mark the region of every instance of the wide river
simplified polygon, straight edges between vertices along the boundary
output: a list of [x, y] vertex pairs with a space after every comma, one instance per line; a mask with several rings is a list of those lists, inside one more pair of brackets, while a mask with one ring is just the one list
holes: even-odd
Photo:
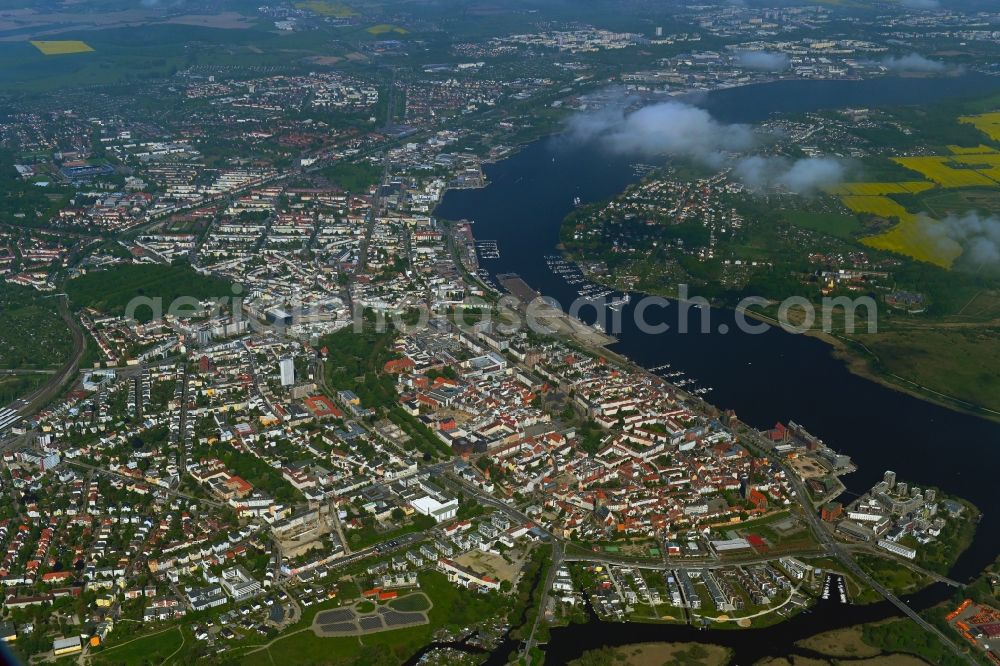
[[[762, 428], [793, 419], [836, 449], [853, 457], [860, 470], [845, 477], [849, 494], [864, 492], [890, 468], [912, 485], [933, 485], [974, 502], [984, 513], [975, 540], [951, 572], [957, 580], [968, 580], [996, 557], [1000, 548], [1000, 494], [994, 486], [1000, 466], [1000, 424], [940, 407], [851, 374], [822, 341], [773, 328], [756, 336], [738, 332], [732, 310], [711, 310], [711, 333], [679, 333], [675, 324], [664, 334], [648, 335], [636, 329], [630, 309], [634, 305], [625, 307], [619, 341], [609, 348], [648, 368], [669, 364], [701, 385], [714, 388], [705, 399], [721, 408], [732, 408], [743, 421]], [[549, 270], [544, 257], [556, 254], [561, 220], [572, 210], [575, 197], [586, 203], [611, 198], [640, 177], [632, 165], [636, 159], [612, 154], [556, 136], [535, 142], [511, 157], [486, 168], [490, 184], [482, 189], [449, 191], [435, 213], [444, 219], [472, 219], [477, 240], [497, 240], [501, 258], [481, 264], [492, 274], [516, 272], [532, 287], [566, 305], [577, 297], [576, 289]], [[1000, 90], [1000, 79], [972, 74], [943, 79], [883, 79], [875, 81], [784, 81], [712, 92], [696, 101], [725, 122], [758, 122], [773, 113], [797, 112], [845, 106], [881, 107], [981, 94]], [[649, 629], [621, 629], [608, 643], [632, 642], [623, 633], [651, 641]], [[702, 312], [693, 308], [688, 315], [690, 331], [698, 331]], [[550, 648], [567, 656], [576, 651], [559, 644], [557, 629]], [[704, 641], [714, 640], [708, 635], [731, 632], [698, 632]], [[673, 311], [665, 320], [677, 322], [676, 303]], [[688, 633], [662, 628], [661, 635]], [[872, 611], [857, 612], [858, 621]], [[730, 645], [748, 639], [726, 640]], [[718, 332], [724, 323], [729, 333]]]

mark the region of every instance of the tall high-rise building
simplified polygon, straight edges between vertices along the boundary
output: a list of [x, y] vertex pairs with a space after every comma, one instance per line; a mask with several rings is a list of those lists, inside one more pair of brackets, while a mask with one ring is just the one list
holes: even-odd
[[887, 470], [884, 475], [884, 481], [890, 491], [895, 487], [896, 481], [896, 472], [889, 470]]
[[295, 374], [294, 361], [292, 357], [281, 358], [279, 364], [281, 385], [285, 387], [293, 385], [295, 382]]
[[655, 31], [656, 37], [658, 37], [659, 38], [663, 36], [663, 28], [658, 26]]

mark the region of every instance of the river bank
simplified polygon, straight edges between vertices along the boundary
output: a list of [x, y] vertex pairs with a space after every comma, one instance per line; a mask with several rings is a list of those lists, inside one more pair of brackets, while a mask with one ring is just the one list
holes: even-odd
[[[983, 511], [977, 537], [950, 570], [952, 578], [968, 581], [995, 559], [1000, 518], [994, 475], [1000, 459], [998, 423], [943, 405], [876, 377], [868, 377], [864, 357], [846, 350], [847, 343], [810, 335], [792, 335], [776, 327], [760, 334], [744, 334], [738, 327], [735, 310], [691, 309], [684, 315], [674, 301], [654, 323], [669, 321], [673, 328], [653, 336], [634, 326], [635, 302], [621, 308], [622, 327], [615, 342], [591, 347], [600, 354], [646, 372], [666, 366], [701, 386], [714, 389], [706, 398], [712, 408], [734, 410], [740, 420], [759, 431], [793, 419], [835, 449], [852, 457], [859, 467], [844, 479], [848, 494], [860, 494], [870, 489], [889, 468], [916, 485], [937, 487], [950, 494], [966, 498]], [[566, 305], [579, 298], [578, 289], [553, 273], [545, 258], [558, 253], [560, 225], [579, 198], [583, 204], [609, 199], [642, 176], [628, 157], [603, 153], [555, 137], [524, 145], [508, 158], [486, 167], [489, 184], [476, 190], [450, 190], [434, 214], [441, 218], [473, 220], [476, 239], [495, 241], [499, 256], [480, 262], [489, 275], [516, 273], [529, 287]], [[739, 664], [790, 653], [792, 643], [825, 630], [899, 617], [898, 609], [884, 601], [860, 606], [819, 607], [774, 626], [750, 631], [700, 630], [690, 626], [621, 624], [596, 621], [552, 630], [546, 653], [554, 663], [567, 663], [589, 649], [649, 642], [711, 642], [733, 649]], [[946, 600], [952, 591], [936, 583], [906, 600], [919, 611]], [[738, 93], [761, 99], [761, 105], [776, 105], [765, 90], [744, 89]], [[594, 312], [580, 313], [586, 325], [594, 324]], [[712, 321], [708, 329], [699, 328], [703, 314]], [[836, 90], [826, 96], [836, 103]]]
[[[692, 385], [714, 389], [705, 398], [718, 409], [732, 409], [742, 421], [758, 429], [769, 429], [776, 422], [796, 421], [837, 450], [851, 456], [860, 468], [844, 480], [849, 492], [861, 493], [871, 488], [888, 468], [920, 485], [934, 485], [968, 499], [983, 510], [982, 533], [1000, 528], [991, 472], [1000, 461], [1000, 452], [990, 443], [1000, 440], [1000, 426], [995, 422], [948, 409], [851, 372], [842, 360], [835, 358], [828, 343], [811, 336], [789, 334], [777, 328], [753, 336], [740, 331], [733, 310], [676, 312], [676, 302], [666, 308], [658, 321], [686, 316], [687, 332], [680, 332], [677, 319], [670, 319], [671, 329], [651, 337], [634, 325], [635, 302], [621, 308], [622, 329], [604, 349], [646, 369], [666, 366], [690, 379]], [[506, 160], [487, 166], [489, 185], [476, 190], [450, 190], [434, 214], [441, 219], [473, 220], [476, 239], [495, 241], [499, 256], [479, 262], [489, 276], [515, 272], [533, 289], [566, 305], [579, 298], [577, 289], [550, 270], [545, 257], [557, 254], [561, 221], [573, 208], [577, 196], [585, 203], [614, 197], [639, 176], [626, 156], [605, 154], [559, 139], [548, 139], [528, 145]], [[995, 547], [979, 538], [959, 562], [953, 575], [961, 579], [973, 576], [995, 557]], [[701, 314], [711, 317], [711, 330], [700, 330]], [[594, 312], [581, 312], [581, 318], [588, 326], [594, 322]]]
[[[843, 363], [847, 370], [856, 376], [876, 383], [884, 387], [961, 413], [986, 419], [1000, 423], [1000, 413], [981, 405], [974, 404], [920, 385], [903, 377], [878, 370], [871, 364], [880, 362], [876, 353], [860, 342], [820, 330], [809, 330], [802, 334], [821, 341], [830, 346], [832, 357]], [[781, 326], [776, 319], [764, 313], [751, 309], [745, 309], [741, 311], [748, 317], [773, 326]]]

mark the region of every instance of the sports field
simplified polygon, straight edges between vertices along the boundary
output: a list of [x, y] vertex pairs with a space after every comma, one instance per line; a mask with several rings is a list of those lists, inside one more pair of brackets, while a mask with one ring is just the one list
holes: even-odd
[[86, 43], [78, 40], [42, 41], [36, 41], [34, 40], [29, 42], [46, 56], [71, 54], [91, 52], [95, 50]]

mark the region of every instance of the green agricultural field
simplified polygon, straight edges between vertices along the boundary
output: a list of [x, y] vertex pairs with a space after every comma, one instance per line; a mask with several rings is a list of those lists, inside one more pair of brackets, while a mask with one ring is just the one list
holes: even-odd
[[[232, 295], [230, 283], [224, 280], [200, 274], [188, 265], [124, 264], [105, 270], [92, 272], [69, 281], [66, 288], [73, 306], [91, 308], [111, 315], [124, 315], [131, 301], [138, 298], [161, 299], [163, 313], [167, 312], [171, 303], [182, 297], [205, 299], [228, 297]], [[133, 314], [138, 321], [148, 321], [153, 317], [150, 307], [138, 307]], [[183, 312], [190, 312], [190, 307], [184, 307]]]
[[329, 36], [318, 31], [296, 33], [294, 45], [283, 35], [251, 23], [229, 28], [172, 24], [152, 24], [76, 31], [72, 34], [93, 50], [69, 55], [47, 55], [27, 41], [0, 43], [0, 89], [16, 88], [21, 91], [50, 91], [79, 86], [118, 84], [169, 78], [180, 69], [201, 64], [241, 66], [291, 66], [310, 55], [323, 54], [330, 55]]
[[95, 50], [84, 42], [79, 40], [61, 40], [57, 41], [31, 41], [30, 43], [38, 49], [42, 53], [47, 56], [60, 55], [66, 55], [91, 52]]
[[921, 206], [936, 218], [941, 218], [949, 214], [961, 214], [971, 211], [975, 211], [993, 214], [1000, 214], [1000, 190], [980, 189], [970, 189], [966, 190], [958, 189], [959, 190], [937, 191], [924, 194], [918, 197]]

